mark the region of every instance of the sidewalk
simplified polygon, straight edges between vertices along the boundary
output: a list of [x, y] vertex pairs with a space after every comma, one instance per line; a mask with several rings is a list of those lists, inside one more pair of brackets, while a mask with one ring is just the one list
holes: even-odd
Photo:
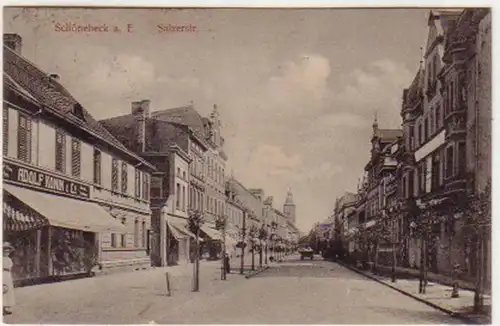
[[[175, 309], [175, 305], [193, 295], [191, 288], [193, 264], [127, 272], [82, 279], [19, 288], [15, 288], [16, 302], [12, 315], [4, 317], [4, 323], [43, 324], [52, 324], [56, 323], [71, 324], [77, 323], [92, 324], [105, 324], [114, 323], [127, 324], [139, 322], [143, 322], [144, 312], [156, 305], [168, 305], [170, 309]], [[220, 279], [220, 261], [200, 262], [200, 293], [206, 292], [211, 288], [224, 288]], [[166, 279], [165, 272], [169, 271], [172, 296], [167, 298]]]
[[336, 262], [341, 265], [376, 281], [392, 288], [395, 290], [433, 307], [463, 320], [468, 323], [477, 324], [492, 324], [491, 313], [491, 296], [487, 295], [484, 296], [484, 303], [486, 312], [483, 314], [474, 314], [472, 309], [473, 305], [474, 291], [463, 289], [459, 289], [460, 298], [451, 298], [452, 287], [436, 283], [428, 282], [426, 289], [426, 294], [419, 294], [418, 291], [419, 280], [414, 278], [408, 279], [397, 279], [395, 283], [391, 282], [390, 277], [376, 275], [371, 272], [363, 271], [342, 262]]

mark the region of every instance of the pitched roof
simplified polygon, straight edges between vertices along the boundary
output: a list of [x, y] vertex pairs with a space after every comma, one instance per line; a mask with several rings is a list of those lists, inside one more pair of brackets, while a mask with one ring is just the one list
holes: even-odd
[[156, 119], [174, 122], [186, 125], [190, 127], [198, 136], [202, 137], [202, 139], [206, 139], [206, 133], [204, 125], [205, 125], [203, 118], [194, 108], [192, 105], [187, 106], [169, 109], [151, 112], [151, 117]]
[[420, 67], [411, 84], [409, 88], [408, 87], [407, 100], [409, 103], [416, 101], [421, 90], [423, 89], [424, 85], [424, 77], [425, 73], [424, 68]]
[[80, 104], [60, 83], [49, 77], [47, 73], [43, 71], [35, 65], [8, 47], [4, 45], [3, 49], [4, 59], [4, 83], [30, 97], [54, 112], [62, 115], [65, 119], [74, 123], [78, 124], [81, 129], [96, 135], [104, 141], [116, 148], [142, 162], [150, 166], [151, 165], [128, 149], [114, 137], [96, 120], [91, 116], [89, 112], [82, 107], [82, 111], [84, 120], [77, 119], [72, 113], [76, 105]]

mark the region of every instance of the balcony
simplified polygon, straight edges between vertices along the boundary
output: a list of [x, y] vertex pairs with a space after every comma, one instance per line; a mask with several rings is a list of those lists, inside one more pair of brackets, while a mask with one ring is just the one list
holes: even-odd
[[467, 189], [467, 177], [465, 173], [459, 173], [451, 177], [446, 178], [445, 180], [444, 187], [444, 191], [446, 195], [465, 193]]
[[465, 115], [459, 116], [460, 115], [455, 115], [451, 117], [451, 119], [447, 122], [446, 127], [446, 139], [464, 139], [466, 135], [466, 122]]

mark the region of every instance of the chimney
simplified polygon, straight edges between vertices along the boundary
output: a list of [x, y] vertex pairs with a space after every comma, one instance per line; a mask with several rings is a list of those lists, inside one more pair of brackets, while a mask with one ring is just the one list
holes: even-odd
[[150, 100], [144, 100], [132, 102], [131, 107], [132, 114], [137, 118], [137, 143], [139, 151], [144, 152], [146, 145], [146, 119], [150, 117]]
[[3, 35], [4, 45], [8, 47], [21, 56], [22, 52], [22, 39], [20, 35], [11, 33], [7, 33]]

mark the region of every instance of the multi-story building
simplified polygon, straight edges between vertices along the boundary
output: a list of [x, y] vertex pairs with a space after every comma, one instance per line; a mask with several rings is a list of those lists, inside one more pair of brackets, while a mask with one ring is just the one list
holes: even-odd
[[213, 226], [216, 219], [226, 215], [225, 203], [226, 199], [225, 194], [225, 168], [227, 157], [224, 151], [224, 139], [221, 134], [221, 122], [219, 113], [215, 104], [209, 118], [203, 118], [207, 142], [209, 145], [206, 158], [207, 162], [206, 167], [206, 184], [207, 222]]
[[221, 124], [218, 111], [215, 105], [209, 118], [202, 117], [192, 105], [188, 106], [152, 112], [152, 117], [157, 120], [166, 121], [189, 127], [192, 132], [192, 136], [196, 141], [190, 143], [188, 152], [190, 156], [194, 158], [194, 166], [191, 168], [193, 173], [196, 177], [192, 179], [190, 195], [190, 202], [193, 207], [201, 207], [203, 211], [205, 223], [202, 227], [202, 232], [206, 239], [213, 240], [205, 243], [220, 242], [222, 238], [220, 232], [215, 229], [215, 222], [217, 218], [226, 214], [225, 203], [226, 199], [224, 182], [226, 155], [223, 150], [224, 140], [221, 134]]
[[[243, 203], [239, 199], [238, 193], [233, 192], [229, 182], [226, 181], [226, 205], [227, 215], [226, 213], [228, 219], [227, 224], [227, 229], [226, 234], [230, 241], [232, 246], [233, 245], [243, 240], [243, 232], [245, 213], [246, 209]], [[228, 248], [233, 252], [236, 248]], [[245, 228], [246, 226], [246, 220], [245, 222]]]
[[[455, 205], [465, 201], [467, 194], [480, 194], [491, 180], [491, 51], [491, 12], [487, 9], [465, 9], [455, 18], [454, 23], [446, 32], [444, 40], [443, 68], [440, 77], [444, 110], [446, 171], [444, 183], [444, 197]], [[440, 248], [445, 247], [445, 252], [441, 253], [438, 266], [439, 270], [450, 271], [454, 262], [458, 262], [470, 277], [479, 269], [476, 265], [476, 251], [472, 247], [472, 242], [460, 240], [473, 238], [463, 226], [467, 223], [468, 216], [452, 211], [447, 218], [448, 226], [445, 230], [450, 231], [440, 240]]]
[[[485, 9], [469, 9], [462, 11], [430, 11], [428, 23], [428, 39], [421, 66], [410, 87], [404, 91], [402, 112], [404, 133], [404, 141], [400, 150], [400, 160], [402, 167], [402, 197], [406, 199], [406, 220], [410, 220], [417, 226], [424, 217], [431, 223], [426, 236], [428, 243], [428, 267], [436, 273], [451, 273], [454, 264], [459, 263], [467, 275], [473, 273], [476, 269], [470, 262], [476, 260], [472, 257], [475, 252], [467, 247], [467, 242], [457, 240], [466, 238], [463, 227], [466, 217], [460, 212], [467, 201], [467, 195], [479, 178], [484, 184], [491, 179], [489, 142], [491, 138], [490, 126], [491, 112], [490, 98], [486, 96], [482, 103], [483, 107], [479, 106], [479, 92], [489, 93], [491, 88], [490, 79], [483, 83], [479, 82], [478, 62], [481, 55], [490, 56], [490, 49], [478, 50], [478, 26], [489, 11]], [[420, 239], [412, 238], [409, 247], [409, 266], [420, 266]], [[422, 208], [417, 216], [408, 212], [415, 206]], [[485, 159], [478, 159], [480, 150]], [[489, 69], [491, 63], [486, 60], [485, 64]], [[404, 228], [411, 224], [406, 221]], [[476, 138], [482, 132], [481, 139]], [[479, 150], [483, 143], [486, 146]], [[483, 172], [482, 178], [477, 176]]]
[[[350, 233], [354, 233], [354, 230], [349, 231], [350, 229], [354, 229], [358, 223], [353, 221], [353, 219], [358, 220], [357, 216], [353, 217], [353, 212], [356, 212], [357, 205], [359, 201], [358, 195], [350, 192], [345, 192], [343, 196], [336, 199], [335, 207], [334, 212], [335, 238], [341, 241], [341, 243], [348, 245], [343, 249], [353, 251], [354, 249], [354, 241], [350, 241]], [[363, 220], [361, 223], [365, 222]]]
[[151, 204], [154, 235], [154, 244], [152, 250], [152, 258], [155, 265], [162, 266], [188, 262], [190, 260], [191, 242], [196, 236], [187, 229], [188, 210], [192, 209], [203, 210], [204, 196], [204, 174], [203, 170], [204, 154], [208, 147], [207, 143], [188, 125], [156, 118], [161, 112], [151, 112], [149, 100], [132, 102], [131, 113], [101, 121], [106, 128], [125, 145], [152, 164], [156, 165], [157, 171], [153, 176], [151, 184]]
[[150, 175], [154, 167], [129, 150], [101, 126], [66, 89], [57, 75], [48, 74], [22, 56], [22, 38], [15, 34], [5, 34], [4, 42], [3, 171], [4, 239], [11, 242], [15, 248], [13, 274], [15, 281], [39, 279], [89, 272], [96, 261], [106, 268], [128, 265], [150, 265], [150, 226], [149, 189]]

